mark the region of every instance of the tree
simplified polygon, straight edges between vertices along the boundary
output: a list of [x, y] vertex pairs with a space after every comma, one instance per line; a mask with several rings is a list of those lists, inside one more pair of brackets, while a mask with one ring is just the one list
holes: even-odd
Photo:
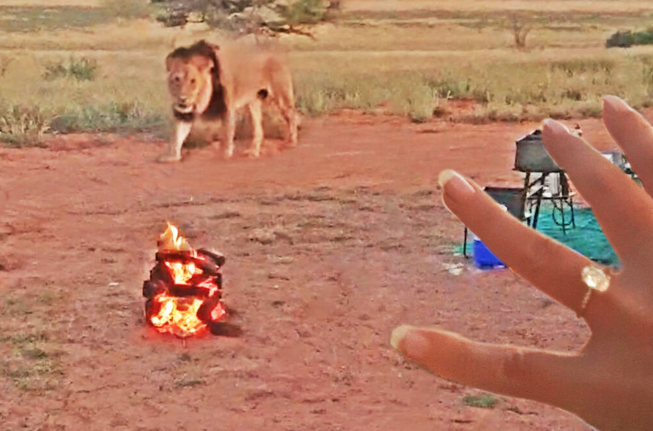
[[340, 1], [318, 0], [150, 0], [162, 6], [162, 14], [157, 19], [168, 26], [183, 26], [191, 22], [208, 24], [209, 26], [235, 32], [242, 35], [249, 34], [266, 34], [274, 36], [280, 33], [292, 33], [313, 37], [307, 27], [332, 18], [334, 13], [338, 11], [340, 6]]
[[524, 49], [526, 46], [526, 39], [531, 30], [531, 26], [527, 23], [528, 19], [524, 16], [521, 16], [517, 14], [513, 14], [510, 18], [512, 27], [512, 30], [516, 47], [519, 49]]

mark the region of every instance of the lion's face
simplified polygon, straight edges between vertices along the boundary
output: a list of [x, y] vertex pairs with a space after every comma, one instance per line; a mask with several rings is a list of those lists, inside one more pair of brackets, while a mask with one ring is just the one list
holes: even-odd
[[170, 94], [172, 99], [173, 109], [178, 112], [184, 114], [195, 112], [198, 108], [198, 104], [203, 104], [206, 94], [212, 92], [212, 74], [213, 62], [206, 58], [202, 57], [194, 57], [186, 60], [175, 58], [169, 59], [167, 63], [168, 75], [168, 85]]

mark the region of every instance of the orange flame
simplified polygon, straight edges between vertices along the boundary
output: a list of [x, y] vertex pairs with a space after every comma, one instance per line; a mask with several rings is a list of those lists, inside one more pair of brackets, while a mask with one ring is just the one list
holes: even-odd
[[188, 336], [196, 333], [207, 325], [197, 318], [197, 312], [203, 303], [200, 299], [194, 298], [190, 299], [171, 297], [165, 295], [161, 295], [154, 299], [161, 304], [161, 308], [158, 314], [150, 318], [153, 325], [161, 332], [169, 332], [175, 335], [182, 336]]
[[[192, 248], [185, 238], [180, 235], [177, 228], [169, 223], [165, 232], [160, 236], [159, 245], [159, 250], [164, 251], [179, 250], [190, 251], [193, 257], [197, 256], [196, 252]], [[176, 284], [185, 285], [194, 275], [202, 273], [201, 272], [194, 263], [182, 264], [184, 263], [174, 263], [166, 262], [166, 266], [171, 270], [171, 275], [174, 279]]]
[[192, 248], [185, 238], [179, 235], [178, 229], [172, 224], [168, 223], [168, 226], [165, 232], [160, 236], [159, 243], [159, 251], [169, 251], [173, 250], [188, 251], [192, 250]]
[[165, 262], [166, 266], [171, 270], [171, 274], [174, 278], [175, 284], [185, 285], [196, 273], [202, 273], [192, 262], [187, 264], [179, 263], [175, 263]]
[[[179, 298], [163, 293], [152, 299], [159, 307], [158, 313], [149, 317], [150, 322], [160, 332], [168, 332], [181, 337], [185, 337], [195, 334], [208, 326], [197, 317], [197, 312], [205, 301], [195, 297], [185, 297]], [[188, 251], [192, 257], [197, 257], [197, 253], [181, 235], [176, 227], [169, 223], [166, 231], [161, 235], [158, 243], [160, 251]], [[187, 263], [177, 262], [164, 262], [176, 285], [187, 285], [193, 276], [202, 274], [202, 270], [192, 262]], [[209, 290], [209, 298], [219, 293], [219, 287], [209, 279], [198, 285]], [[226, 315], [226, 310], [219, 302], [211, 313], [211, 319], [214, 321]]]

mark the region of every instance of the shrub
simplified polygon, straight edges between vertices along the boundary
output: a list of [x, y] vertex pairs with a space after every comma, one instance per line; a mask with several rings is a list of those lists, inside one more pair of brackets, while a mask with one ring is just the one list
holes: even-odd
[[329, 3], [322, 0], [297, 0], [286, 6], [280, 6], [280, 14], [284, 19], [286, 24], [290, 25], [315, 24], [323, 20], [328, 7]]
[[51, 118], [36, 105], [32, 106], [14, 105], [7, 107], [0, 107], [0, 141], [19, 147], [39, 145], [43, 136], [49, 129], [49, 125]]
[[43, 76], [45, 80], [52, 80], [62, 78], [71, 78], [80, 81], [92, 81], [95, 79], [98, 66], [96, 61], [93, 59], [88, 59], [83, 57], [79, 59], [72, 57], [67, 61], [61, 61], [46, 65], [46, 70]]
[[606, 48], [619, 47], [624, 48], [639, 45], [649, 45], [653, 44], [653, 27], [646, 30], [637, 32], [627, 31], [618, 31], [609, 37], [606, 42]]

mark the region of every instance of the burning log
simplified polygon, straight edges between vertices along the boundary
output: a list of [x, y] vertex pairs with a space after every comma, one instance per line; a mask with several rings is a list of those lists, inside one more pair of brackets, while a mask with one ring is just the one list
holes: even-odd
[[212, 333], [220, 335], [236, 336], [241, 333], [239, 327], [223, 322], [228, 316], [227, 309], [222, 302], [222, 266], [226, 260], [222, 254], [204, 249], [194, 250], [183, 237], [179, 236], [177, 229], [170, 224], [158, 242], [159, 250], [155, 256], [157, 263], [150, 272], [150, 279], [143, 282], [143, 295], [146, 299], [145, 310], [147, 321], [159, 331], [171, 333], [180, 337], [186, 337], [207, 329]]
[[196, 268], [201, 270], [205, 274], [213, 276], [219, 273], [220, 267], [212, 258], [207, 257], [197, 250], [192, 253], [181, 251], [170, 251], [168, 252], [158, 252], [155, 257], [158, 262], [171, 263], [176, 263], [184, 265], [193, 264]]
[[215, 296], [219, 298], [221, 295], [218, 290], [214, 293], [213, 289], [208, 287], [197, 286], [191, 285], [178, 285], [176, 284], [168, 286], [168, 293], [170, 296], [183, 297], [195, 297], [207, 299], [211, 297]]
[[220, 254], [203, 248], [198, 250], [198, 253], [209, 257], [214, 260], [215, 264], [221, 267], [225, 264], [226, 260], [225, 256], [221, 254]]
[[148, 299], [150, 299], [158, 295], [166, 293], [167, 289], [166, 288], [166, 284], [164, 281], [151, 279], [143, 282], [143, 296]]
[[168, 269], [163, 265], [156, 265], [150, 272], [150, 281], [161, 281], [166, 284], [170, 284], [174, 283], [174, 278]]

